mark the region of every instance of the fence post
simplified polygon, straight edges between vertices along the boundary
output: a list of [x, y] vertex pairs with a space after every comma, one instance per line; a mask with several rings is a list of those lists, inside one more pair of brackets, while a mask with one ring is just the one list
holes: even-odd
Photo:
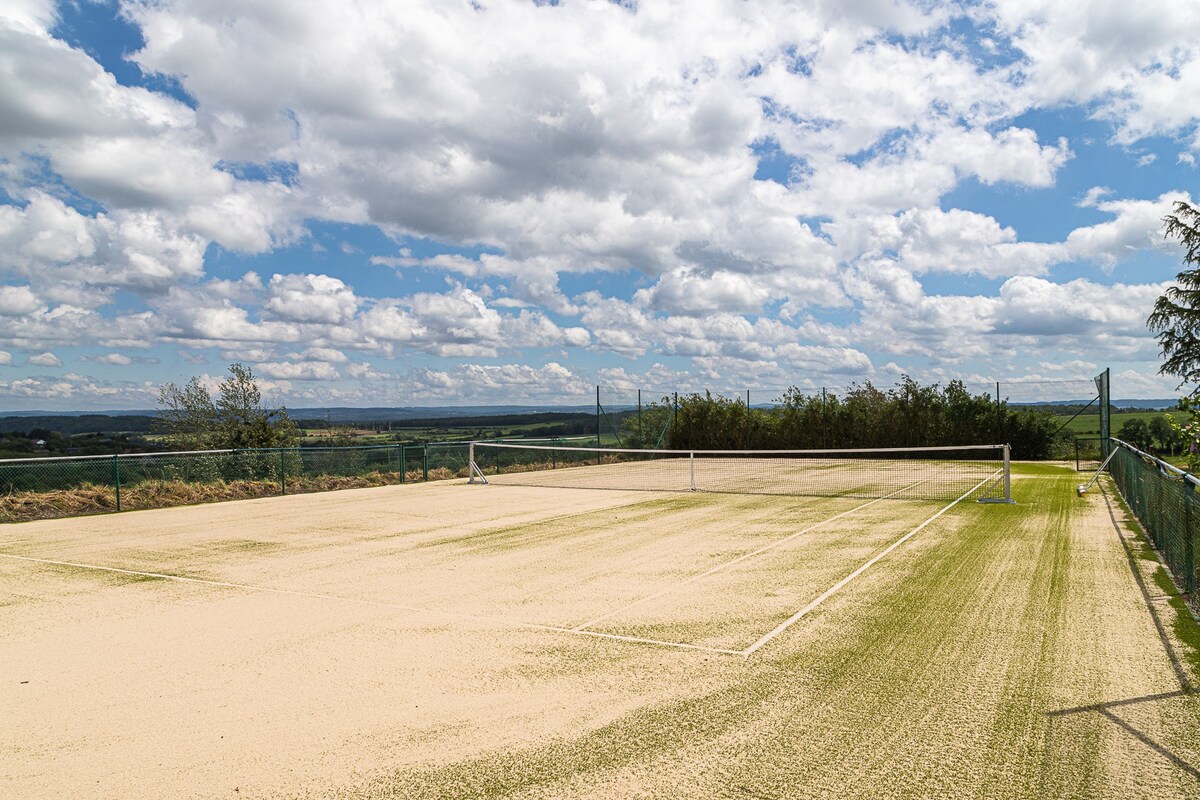
[[1193, 516], [1192, 505], [1195, 494], [1195, 487], [1185, 480], [1184, 484], [1186, 493], [1184, 497], [1185, 515], [1184, 548], [1185, 576], [1184, 591], [1193, 597], [1196, 590], [1195, 539], [1195, 532], [1193, 528]]
[[638, 433], [639, 445], [642, 449], [646, 447], [643, 429], [642, 398], [642, 390], [638, 388], [637, 393]]
[[113, 458], [114, 486], [115, 486], [115, 511], [121, 512], [121, 481], [119, 461], [119, 456], [114, 453]]
[[423, 446], [423, 465], [422, 467], [423, 481], [429, 481], [428, 443]]
[[[673, 438], [677, 440], [678, 438], [678, 413], [679, 407], [678, 392], [674, 392], [673, 403], [673, 408], [671, 422], [671, 430]], [[677, 441], [672, 441], [671, 444], [674, 448], [678, 446]]]
[[280, 477], [281, 495], [286, 495], [286, 462], [285, 451], [284, 447], [279, 449], [280, 469]]
[[401, 484], [406, 483], [406, 451], [407, 449], [405, 445], [400, 445], [400, 462]]
[[746, 389], [746, 426], [744, 447], [750, 450], [753, 446], [751, 441], [753, 428], [753, 421], [751, 411], [750, 389]]
[[1001, 422], [1002, 412], [1000, 398], [1000, 382], [996, 381], [996, 416], [995, 441], [1000, 442], [1002, 437], [1001, 428], [1002, 423]]

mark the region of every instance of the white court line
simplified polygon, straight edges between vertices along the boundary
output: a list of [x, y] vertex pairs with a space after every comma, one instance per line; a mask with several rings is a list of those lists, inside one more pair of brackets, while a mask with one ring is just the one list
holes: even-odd
[[217, 587], [333, 601], [401, 610], [419, 614], [494, 623], [513, 628], [551, 632], [636, 643], [730, 655], [743, 655], [742, 651], [640, 637], [589, 631], [579, 631], [565, 627], [509, 620], [505, 618], [430, 609], [391, 602], [348, 597], [334, 594], [184, 576], [83, 563], [62, 561], [4, 553], [0, 553], [0, 558], [50, 565], [152, 578]]
[[730, 567], [742, 561], [756, 556], [848, 515], [933, 479], [926, 478], [882, 497], [876, 498], [853, 508], [809, 526], [786, 537], [734, 558], [658, 591], [573, 627], [569, 630], [581, 632], [600, 622], [641, 604], [671, 593], [682, 587]]
[[745, 656], [751, 655], [820, 605], [826, 600], [864, 572], [870, 567], [912, 537], [949, 510], [996, 476], [991, 476], [978, 484], [896, 541], [866, 562], [764, 636], [740, 653]]

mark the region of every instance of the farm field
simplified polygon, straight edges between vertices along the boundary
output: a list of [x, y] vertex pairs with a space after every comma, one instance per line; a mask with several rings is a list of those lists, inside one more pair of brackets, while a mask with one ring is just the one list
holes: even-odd
[[0, 797], [516, 798], [737, 797], [1200, 797], [1200, 632], [1109, 487], [1076, 496], [1080, 473], [1057, 466], [1018, 464], [1012, 491], [1019, 504], [470, 486], [459, 480], [0, 526]]
[[[508, 425], [493, 427], [446, 427], [396, 428], [389, 432], [362, 428], [323, 429], [317, 428], [302, 429], [302, 444], [312, 446], [328, 445], [332, 439], [355, 446], [376, 444], [442, 442], [468, 442], [472, 440], [542, 438], [544, 425], [515, 426]], [[563, 433], [561, 437], [568, 441], [577, 441], [594, 447], [597, 439], [593, 434]], [[618, 446], [618, 440], [615, 434], [603, 432], [600, 438], [601, 446]], [[556, 435], [548, 438], [560, 438]]]
[[[1154, 419], [1168, 413], [1178, 419], [1183, 419], [1186, 415], [1181, 412], [1151, 411], [1139, 412], [1115, 412], [1111, 414], [1111, 431], [1115, 436], [1123, 424], [1134, 419], [1139, 419], [1148, 424]], [[1093, 412], [1083, 414], [1071, 421], [1064, 429], [1076, 436], [1099, 436], [1099, 420], [1097, 415]], [[1071, 419], [1071, 415], [1059, 415], [1059, 422], [1064, 423]]]

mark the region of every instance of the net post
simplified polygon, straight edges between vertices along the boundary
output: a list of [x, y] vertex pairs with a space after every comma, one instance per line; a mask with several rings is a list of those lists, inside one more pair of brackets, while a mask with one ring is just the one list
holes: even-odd
[[1011, 491], [1011, 462], [1010, 455], [1011, 449], [1009, 444], [1001, 445], [1002, 451], [1001, 479], [1003, 488], [1003, 495], [1000, 497], [982, 497], [976, 502], [988, 504], [1015, 504], [1016, 501], [1012, 498]]
[[475, 442], [470, 442], [468, 447], [469, 451], [469, 477], [468, 484], [486, 485], [489, 483], [482, 471], [477, 464], [475, 458]]
[[1003, 462], [1004, 484], [1004, 501], [1008, 503], [1013, 503], [1011, 492], [1011, 481], [1010, 446], [1007, 442], [1003, 447]]
[[690, 490], [694, 492], [696, 491], [695, 472], [695, 452], [689, 452], [689, 468]]

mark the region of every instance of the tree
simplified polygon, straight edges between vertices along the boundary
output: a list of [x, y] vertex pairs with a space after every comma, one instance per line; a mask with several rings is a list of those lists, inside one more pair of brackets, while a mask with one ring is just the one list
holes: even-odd
[[1153, 417], [1149, 424], [1149, 432], [1161, 451], [1174, 454], [1177, 442], [1177, 434], [1171, 423], [1171, 418], [1167, 413]]
[[158, 399], [158, 417], [154, 427], [166, 435], [174, 445], [186, 450], [201, 450], [218, 448], [217, 411], [210, 394], [197, 377], [192, 377], [182, 388], [170, 381], [161, 387]]
[[1148, 449], [1151, 445], [1151, 434], [1149, 426], [1143, 419], [1135, 417], [1124, 422], [1118, 434], [1118, 438], [1140, 449]]
[[1200, 211], [1183, 201], [1177, 201], [1173, 207], [1174, 213], [1163, 218], [1165, 238], [1178, 238], [1185, 249], [1184, 263], [1190, 266], [1176, 275], [1176, 285], [1170, 287], [1157, 300], [1147, 324], [1158, 340], [1164, 360], [1158, 373], [1178, 377], [1182, 384], [1200, 384]]
[[[1147, 324], [1158, 340], [1164, 360], [1159, 373], [1180, 378], [1180, 386], [1200, 383], [1200, 210], [1181, 200], [1173, 206], [1174, 213], [1163, 218], [1165, 237], [1178, 239], [1185, 249], [1183, 261], [1189, 267], [1176, 275], [1177, 284], [1169, 288], [1156, 302]], [[1179, 400], [1178, 409], [1188, 415], [1185, 421], [1172, 417], [1169, 422], [1185, 452], [1189, 471], [1196, 472], [1200, 467], [1200, 400], [1199, 387]]]
[[261, 390], [250, 368], [238, 363], [229, 365], [229, 375], [219, 385], [219, 394], [215, 401], [208, 390], [197, 377], [193, 377], [182, 387], [170, 382], [162, 387], [159, 394], [159, 414], [157, 427], [176, 444], [186, 449], [237, 449], [296, 446], [299, 439], [299, 429], [283, 407], [274, 412], [263, 409], [261, 402]]

